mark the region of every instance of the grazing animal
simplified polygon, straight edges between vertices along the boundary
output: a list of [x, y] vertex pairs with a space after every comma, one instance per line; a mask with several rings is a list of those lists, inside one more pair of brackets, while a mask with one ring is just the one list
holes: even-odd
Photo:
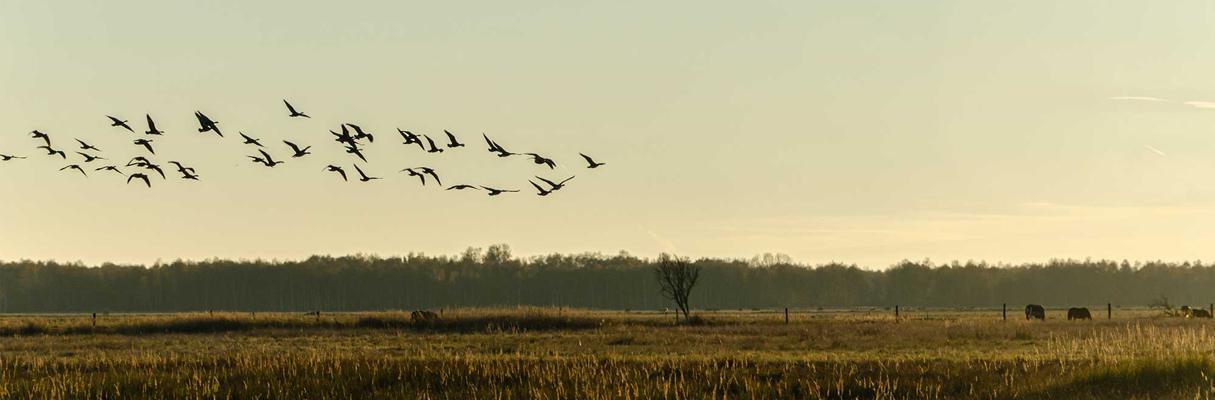
[[427, 324], [440, 321], [439, 315], [431, 311], [421, 310], [416, 310], [411, 313], [411, 322], [415, 324]]
[[1027, 320], [1033, 319], [1046, 320], [1045, 312], [1045, 308], [1043, 306], [1035, 304], [1030, 304], [1025, 307], [1025, 314]]
[[1090, 311], [1086, 308], [1082, 307], [1074, 307], [1068, 309], [1067, 316], [1067, 320], [1091, 320], [1092, 318]]
[[1212, 319], [1212, 314], [1208, 310], [1202, 309], [1192, 309], [1191, 312], [1192, 318], [1201, 318]]

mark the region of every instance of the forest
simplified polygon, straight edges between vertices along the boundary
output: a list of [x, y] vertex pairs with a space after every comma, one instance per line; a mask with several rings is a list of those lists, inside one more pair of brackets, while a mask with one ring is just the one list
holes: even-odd
[[[660, 294], [654, 271], [655, 260], [622, 253], [616, 255], [588, 254], [513, 257], [507, 245], [494, 245], [485, 249], [471, 248], [457, 256], [408, 255], [403, 257], [349, 256], [314, 256], [302, 261], [175, 261], [148, 266], [17, 261], [0, 263], [0, 313], [239, 311], [367, 311], [527, 305], [626, 310], [660, 310], [673, 307]], [[959, 262], [904, 261], [886, 268], [833, 263], [812, 266], [793, 263], [788, 257], [768, 255], [745, 260], [694, 259], [702, 274], [691, 298], [692, 307], [701, 310], [788, 308], [893, 307], [985, 308], [1036, 303], [1057, 307], [1087, 305], [1143, 306], [1165, 297], [1174, 305], [1215, 303], [1215, 264], [1196, 263], [1063, 260], [1017, 265]]]

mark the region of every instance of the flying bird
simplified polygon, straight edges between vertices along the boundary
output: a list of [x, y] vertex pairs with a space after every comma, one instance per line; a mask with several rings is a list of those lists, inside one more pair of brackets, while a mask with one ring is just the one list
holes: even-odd
[[594, 169], [607, 164], [603, 163], [597, 162], [590, 157], [582, 153], [579, 153], [580, 156], [584, 158], [587, 162], [588, 164], [587, 168], [592, 169]]
[[199, 132], [201, 133], [210, 131], [214, 132], [221, 137], [224, 137], [217, 125], [218, 122], [211, 119], [202, 113], [197, 111], [196, 111], [195, 115], [200, 125]]
[[178, 172], [185, 174], [196, 172], [194, 168], [185, 166], [181, 163], [177, 161], [170, 161], [167, 163], [174, 164], [177, 168]]
[[183, 175], [181, 179], [198, 181], [199, 180], [199, 176], [191, 172], [187, 171], [179, 171]]
[[80, 152], [75, 152], [85, 158], [85, 163], [90, 163], [96, 160], [104, 160], [105, 158], [98, 156], [94, 156], [86, 153]]
[[140, 166], [143, 167], [143, 168], [156, 171], [162, 178], [163, 179], [167, 179], [167, 178], [164, 172], [159, 165], [154, 164], [150, 163], [148, 163]]
[[252, 138], [248, 136], [242, 132], [238, 132], [240, 136], [245, 140], [242, 144], [251, 144], [255, 145], [259, 147], [264, 147], [259, 141], [259, 140]]
[[540, 196], [546, 196], [552, 192], [551, 190], [547, 190], [541, 187], [533, 181], [529, 180], [528, 182], [532, 184], [536, 189], [538, 191], [537, 195]]
[[277, 165], [285, 163], [284, 161], [277, 161], [272, 158], [271, 155], [264, 151], [259, 149], [259, 153], [263, 156], [259, 157], [249, 156], [252, 158], [256, 161], [256, 160], [260, 160], [261, 163], [268, 167], [273, 167]]
[[57, 155], [61, 157], [62, 159], [66, 159], [66, 154], [62, 151], [56, 150], [52, 148], [48, 145], [49, 146], [39, 146], [36, 148], [44, 149], [48, 151], [48, 155], [53, 156]]
[[110, 165], [111, 166], [106, 166], [94, 169], [96, 170], [94, 171], [112, 171], [120, 174], [125, 176], [116, 166]]
[[150, 188], [151, 187], [150, 182], [148, 176], [142, 173], [136, 173], [129, 175], [127, 181], [128, 185], [133, 179], [139, 179], [143, 180], [146, 186]]
[[126, 120], [122, 120], [113, 116], [110, 116], [106, 115], [111, 121], [111, 127], [121, 127], [133, 133], [135, 131], [128, 125]]
[[164, 132], [157, 129], [153, 120], [150, 114], [146, 114], [146, 120], [148, 127], [148, 131], [145, 132], [145, 134], [150, 135], [162, 135]]
[[373, 180], [380, 179], [382, 178], [376, 177], [370, 177], [365, 174], [358, 166], [357, 163], [354, 167], [361, 177], [359, 181], [366, 182]]
[[425, 175], [411, 168], [407, 168], [400, 171], [401, 172], [407, 172], [410, 176], [414, 176], [419, 177], [423, 186], [425, 185]]
[[147, 158], [140, 156], [136, 156], [130, 160], [126, 166], [133, 166], [144, 167], [153, 164]]
[[444, 133], [445, 133], [449, 140], [447, 147], [450, 148], [465, 147], [465, 144], [458, 142], [455, 136], [450, 132], [444, 129]]
[[441, 182], [438, 176], [434, 170], [428, 167], [417, 167], [413, 168], [407, 168], [400, 171], [403, 172], [407, 172], [411, 176], [416, 176], [420, 178], [422, 185], [426, 185], [426, 180], [425, 176], [429, 175], [441, 186]]
[[348, 181], [348, 177], [347, 177], [346, 173], [341, 167], [333, 165], [329, 165], [326, 167], [326, 171], [331, 172], [336, 172], [340, 174], [344, 181]]
[[397, 128], [399, 134], [403, 137], [404, 141], [402, 144], [406, 145], [413, 144], [417, 144], [423, 151], [425, 148], [418, 136], [410, 131], [404, 130]]
[[355, 145], [357, 144], [354, 137], [350, 135], [349, 131], [346, 125], [341, 126], [342, 133], [339, 134], [330, 129], [330, 133], [336, 137], [335, 141], [345, 144], [350, 145]]
[[501, 146], [495, 142], [488, 138], [488, 136], [483, 133], [483, 136], [489, 146], [488, 152], [497, 153], [498, 157], [507, 157], [515, 154], [507, 151]]
[[288, 101], [284, 99], [283, 101], [290, 113], [289, 117], [294, 117], [311, 118], [311, 117], [303, 113], [297, 111]]
[[1, 154], [0, 155], [0, 161], [9, 161], [15, 159], [25, 159], [26, 157]]
[[486, 190], [489, 196], [497, 196], [503, 193], [518, 192], [518, 190], [508, 190], [491, 188], [491, 187], [482, 186], [482, 188]]
[[78, 171], [83, 175], [87, 177], [87, 175], [83, 169], [78, 165], [74, 164], [63, 167], [59, 170], [62, 171], [70, 169], [73, 169]]
[[523, 155], [531, 156], [535, 164], [542, 165], [547, 165], [551, 169], [555, 169], [555, 161], [551, 159], [542, 156], [536, 153], [523, 153]]
[[133, 144], [142, 146], [147, 149], [150, 153], [155, 154], [154, 150], [151, 145], [152, 140], [148, 139], [137, 139], [133, 141]]
[[367, 162], [367, 160], [360, 150], [356, 145], [351, 144], [346, 147], [346, 153], [353, 154], [365, 162]]
[[40, 138], [44, 140], [46, 144], [46, 146], [50, 146], [51, 145], [51, 141], [48, 135], [37, 130], [35, 130], [31, 132], [32, 136], [32, 138]]
[[356, 134], [354, 135], [354, 139], [359, 140], [357, 139], [362, 139], [366, 138], [370, 142], [374, 142], [374, 136], [370, 133], [364, 132], [358, 125], [347, 123], [346, 125], [355, 130]]
[[427, 135], [422, 135], [427, 141], [430, 147], [431, 148], [426, 151], [429, 153], [441, 153], [445, 150], [436, 146], [435, 143], [432, 138], [431, 138]]
[[464, 190], [469, 189], [480, 190], [480, 188], [476, 186], [464, 184], [457, 184], [459, 185], [454, 185], [447, 188], [446, 190]]
[[308, 150], [312, 147], [308, 146], [302, 149], [297, 145], [289, 141], [284, 140], [283, 142], [287, 145], [292, 149], [294, 153], [292, 156], [294, 158], [303, 157], [303, 156], [311, 154]]
[[535, 177], [551, 186], [550, 191], [556, 191], [564, 187], [566, 183], [574, 178], [574, 176], [565, 179], [558, 183], [546, 179], [538, 176]]
[[83, 141], [79, 139], [74, 139], [81, 145], [80, 149], [82, 150], [86, 150], [101, 151], [100, 149]]

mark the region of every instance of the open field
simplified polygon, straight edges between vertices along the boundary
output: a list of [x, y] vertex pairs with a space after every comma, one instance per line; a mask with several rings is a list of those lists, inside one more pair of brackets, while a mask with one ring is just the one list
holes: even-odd
[[154, 315], [100, 315], [95, 328], [89, 315], [8, 315], [0, 317], [0, 397], [5, 398], [324, 398], [759, 398], [1209, 398], [1215, 383], [1215, 321], [1167, 318], [1149, 310], [1116, 310], [1112, 321], [1100, 310], [1095, 321], [1069, 322], [1055, 309], [1047, 322], [1027, 322], [1019, 309], [1002, 322], [999, 311], [906, 311], [897, 323], [889, 310], [794, 312], [788, 325], [780, 312], [705, 312], [699, 325], [675, 325], [670, 314], [543, 309], [447, 310], [441, 323], [411, 324], [408, 313], [290, 314], [237, 313]]

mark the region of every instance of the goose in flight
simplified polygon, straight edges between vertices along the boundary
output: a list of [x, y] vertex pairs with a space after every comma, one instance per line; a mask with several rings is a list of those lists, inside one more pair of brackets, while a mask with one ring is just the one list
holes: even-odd
[[146, 114], [146, 121], [148, 126], [148, 130], [144, 133], [147, 135], [162, 135], [164, 132], [157, 129], [155, 123], [150, 115], [151, 114]]
[[335, 141], [348, 145], [355, 145], [357, 144], [354, 137], [350, 135], [349, 131], [346, 125], [341, 126], [342, 133], [340, 134], [330, 129], [330, 133], [336, 137]]
[[161, 167], [158, 165], [150, 163], [146, 163], [148, 164], [140, 165], [140, 166], [146, 169], [156, 171], [162, 178], [163, 179], [167, 179], [165, 174]]
[[358, 166], [357, 163], [354, 167], [359, 174], [361, 178], [360, 177], [360, 181], [364, 182], [368, 182], [372, 180], [380, 179], [382, 178], [376, 177], [370, 177], [365, 174]]
[[106, 159], [104, 157], [96, 156], [81, 152], [75, 152], [85, 158], [85, 163], [90, 163], [96, 160], [102, 160]]
[[528, 182], [532, 184], [533, 188], [534, 186], [538, 192], [537, 195], [540, 196], [546, 196], [552, 192], [551, 190], [547, 190], [541, 187], [533, 181], [529, 180]]
[[303, 156], [311, 154], [308, 150], [312, 147], [308, 146], [302, 149], [297, 145], [289, 141], [284, 140], [283, 142], [287, 145], [292, 149], [294, 153], [292, 156], [294, 158], [303, 157]]
[[458, 142], [456, 137], [450, 132], [444, 129], [444, 133], [445, 133], [449, 140], [447, 147], [450, 148], [465, 147], [465, 144]]
[[46, 144], [46, 146], [50, 146], [51, 145], [51, 141], [48, 135], [44, 133], [37, 130], [35, 130], [31, 132], [32, 136], [32, 138], [40, 138], [44, 140]]
[[419, 177], [423, 186], [425, 186], [425, 175], [411, 168], [407, 168], [400, 171], [401, 172], [407, 172], [409, 176], [414, 176]]
[[558, 183], [546, 179], [538, 176], [535, 177], [551, 186], [550, 191], [556, 191], [564, 187], [566, 183], [574, 178], [574, 176], [565, 179]]
[[425, 176], [429, 175], [441, 186], [441, 181], [436, 172], [432, 168], [426, 167], [417, 167], [413, 168], [406, 168], [400, 172], [407, 172], [411, 176], [416, 176], [420, 178], [422, 185], [426, 185], [426, 180]]
[[180, 179], [197, 181], [199, 180], [199, 176], [190, 171], [179, 171], [183, 175]]
[[497, 189], [489, 187], [483, 186], [481, 187], [486, 190], [489, 196], [497, 196], [504, 193], [518, 192], [520, 190], [513, 190]]
[[153, 164], [146, 157], [138, 156], [131, 159], [126, 166], [130, 167], [131, 166], [144, 167]]
[[195, 115], [200, 125], [199, 132], [201, 133], [210, 131], [214, 132], [221, 137], [224, 137], [217, 125], [218, 122], [211, 119], [202, 113], [197, 111], [196, 111]]
[[194, 168], [185, 166], [181, 163], [177, 161], [169, 161], [170, 164], [174, 164], [177, 168], [178, 172], [184, 174], [191, 174], [195, 172]]
[[26, 159], [26, 157], [20, 156], [16, 156], [10, 155], [0, 154], [0, 161], [10, 161], [16, 159]]
[[48, 145], [49, 146], [38, 146], [37, 148], [43, 149], [47, 150], [49, 156], [53, 156], [57, 155], [66, 160], [66, 154], [62, 151], [56, 150], [52, 148]]
[[579, 153], [580, 156], [584, 158], [587, 162], [588, 164], [587, 168], [592, 169], [594, 169], [607, 164], [603, 163], [597, 162], [590, 157], [582, 153]]
[[360, 150], [356, 145], [350, 144], [352, 145], [347, 145], [346, 149], [346, 153], [353, 154], [365, 162], [367, 162], [367, 160]]
[[81, 145], [80, 150], [84, 150], [86, 151], [90, 150], [95, 151], [101, 151], [100, 149], [83, 141], [79, 139], [74, 139]]
[[133, 133], [135, 131], [128, 125], [126, 120], [122, 120], [116, 117], [106, 115], [111, 121], [111, 127], [121, 127]]
[[74, 164], [63, 167], [59, 170], [62, 171], [70, 169], [73, 169], [78, 171], [87, 178], [87, 175], [83, 169], [78, 165]]
[[312, 118], [304, 113], [299, 112], [285, 99], [283, 101], [290, 113], [289, 117], [293, 117]]
[[368, 139], [369, 142], [374, 142], [374, 136], [370, 133], [362, 131], [364, 130], [360, 126], [353, 124], [348, 123], [345, 124], [355, 131], [354, 140], [364, 139]]
[[255, 139], [248, 136], [242, 132], [238, 132], [238, 133], [244, 140], [245, 141], [241, 144], [251, 144], [255, 145], [259, 147], [264, 147], [259, 141], [258, 139]]
[[152, 140], [148, 139], [137, 139], [133, 141], [133, 144], [142, 146], [148, 150], [151, 154], [155, 154], [154, 150], [151, 145]]
[[259, 157], [249, 156], [256, 161], [260, 160], [261, 163], [268, 167], [273, 167], [277, 165], [285, 163], [284, 161], [277, 161], [272, 158], [271, 155], [264, 151], [259, 149], [259, 153], [263, 156]]
[[555, 169], [555, 161], [551, 159], [542, 156], [536, 153], [523, 153], [523, 155], [531, 156], [535, 164], [542, 165], [547, 165], [551, 169]]
[[142, 173], [135, 173], [128, 176], [127, 182], [128, 184], [134, 179], [139, 179], [143, 181], [147, 187], [151, 188], [150, 181], [148, 176]]
[[397, 128], [399, 134], [403, 137], [404, 141], [402, 144], [406, 145], [413, 144], [417, 144], [421, 149], [425, 150], [425, 147], [418, 136], [410, 131], [404, 130]]
[[342, 177], [344, 181], [348, 181], [348, 177], [347, 177], [346, 173], [341, 167], [333, 165], [328, 165], [325, 170], [329, 172], [337, 172]]
[[427, 141], [430, 147], [427, 151], [429, 153], [441, 153], [445, 150], [436, 146], [434, 140], [425, 134], [421, 136], [423, 136]]
[[480, 188], [476, 186], [464, 184], [457, 184], [459, 185], [454, 185], [447, 188], [446, 190], [465, 190], [467, 189], [480, 190]]
[[105, 166], [98, 168], [95, 169], [95, 171], [112, 171], [124, 176], [126, 175], [120, 171], [116, 166], [111, 165], [109, 166]]
[[488, 138], [488, 136], [483, 133], [483, 136], [489, 146], [488, 152], [497, 153], [498, 157], [507, 157], [515, 154], [507, 151], [501, 146], [495, 142]]

